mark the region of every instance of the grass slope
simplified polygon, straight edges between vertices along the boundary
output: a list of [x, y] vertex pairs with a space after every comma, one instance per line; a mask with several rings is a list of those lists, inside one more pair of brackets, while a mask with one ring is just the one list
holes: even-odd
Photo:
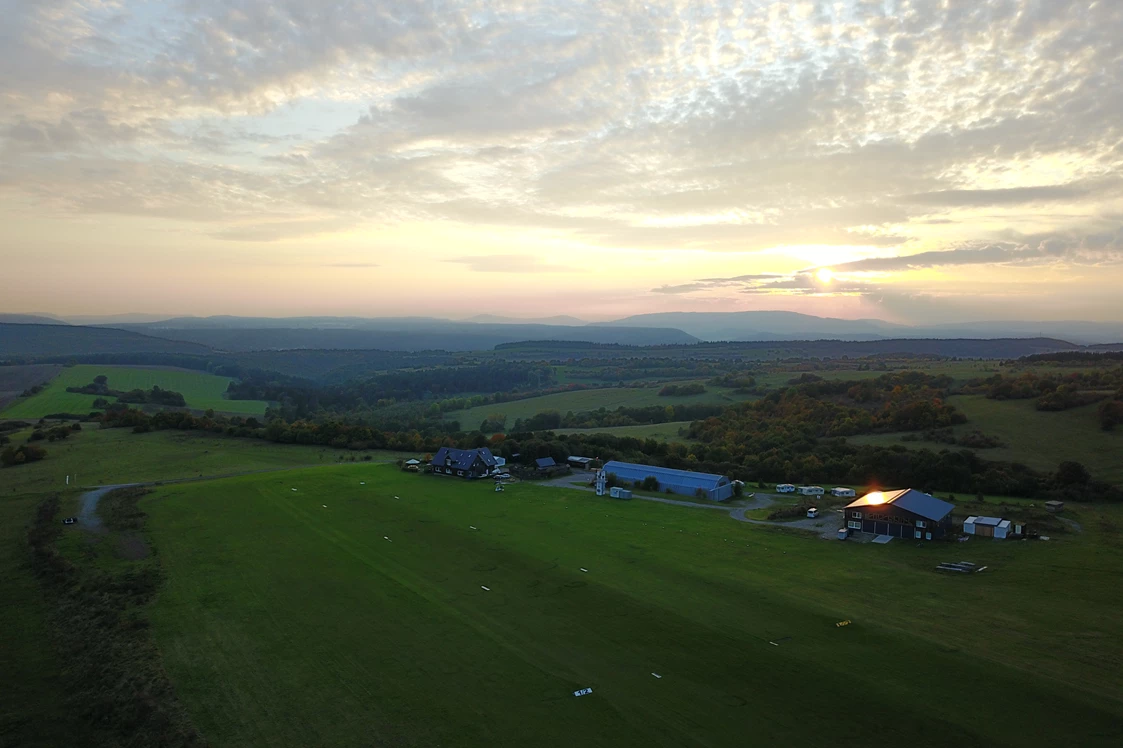
[[[163, 488], [141, 503], [168, 581], [150, 615], [168, 670], [196, 724], [214, 745], [622, 746], [865, 745], [1117, 745], [1123, 720], [1122, 612], [1115, 593], [1123, 570], [1118, 511], [1077, 511], [1086, 533], [1052, 543], [987, 543], [878, 546], [830, 542], [734, 522], [723, 514], [638, 501], [614, 502], [585, 493], [520, 483], [497, 495], [489, 485], [402, 474], [389, 467], [347, 466]], [[990, 565], [990, 572], [965, 578], [939, 576], [934, 564], [962, 557]], [[588, 686], [594, 694], [576, 699], [572, 691]]]
[[[1104, 432], [1100, 427], [1096, 413], [1097, 404], [1056, 412], [1037, 411], [1032, 400], [991, 400], [979, 395], [962, 395], [949, 397], [947, 401], [961, 410], [970, 421], [955, 428], [957, 434], [977, 429], [1005, 441], [1006, 447], [976, 451], [984, 459], [1019, 462], [1038, 470], [1050, 473], [1062, 460], [1074, 460], [1083, 463], [1095, 478], [1112, 483], [1123, 483], [1123, 431]], [[901, 445], [911, 448], [926, 448], [934, 450], [962, 448], [938, 443], [900, 441], [901, 434], [880, 434], [848, 438], [850, 442], [883, 445]]]
[[681, 421], [658, 424], [594, 428], [584, 429], [558, 429], [557, 434], [595, 434], [600, 433], [613, 435], [619, 437], [629, 437], [645, 439], [655, 439], [661, 441], [689, 441], [686, 437], [679, 435], [680, 429], [688, 428], [691, 422], [687, 421]]
[[263, 401], [228, 400], [222, 397], [232, 379], [203, 372], [162, 368], [141, 368], [99, 365], [78, 365], [64, 369], [39, 395], [16, 402], [3, 411], [2, 415], [7, 418], [35, 418], [54, 413], [70, 413], [85, 414], [92, 410], [96, 396], [66, 392], [67, 387], [88, 385], [97, 375], [106, 374], [111, 389], [125, 391], [136, 389], [151, 389], [154, 385], [183, 394], [189, 408], [200, 410], [213, 409], [217, 411], [247, 415], [263, 415], [268, 404]]
[[[706, 393], [690, 396], [658, 396], [660, 386], [593, 389], [551, 394], [503, 403], [481, 406], [447, 414], [446, 419], [459, 421], [463, 429], [476, 429], [490, 414], [499, 413], [506, 415], [509, 429], [517, 419], [525, 419], [544, 411], [555, 410], [564, 415], [568, 411], [579, 413], [604, 408], [611, 410], [621, 407], [641, 407], [704, 403], [732, 403], [740, 401], [740, 396], [732, 395], [728, 389], [708, 387]], [[681, 385], [688, 382], [675, 382]]]

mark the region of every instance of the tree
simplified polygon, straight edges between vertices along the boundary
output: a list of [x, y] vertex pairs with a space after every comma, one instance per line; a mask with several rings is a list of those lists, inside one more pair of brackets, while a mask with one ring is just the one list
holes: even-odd
[[659, 491], [659, 482], [656, 476], [650, 475], [644, 478], [641, 484], [642, 489], [650, 491]]
[[107, 385], [108, 380], [106, 375], [99, 375], [95, 376], [93, 382], [96, 384], [104, 386]]
[[1081, 463], [1073, 461], [1062, 461], [1059, 465], [1055, 475], [1056, 481], [1060, 486], [1081, 485], [1087, 484], [1090, 481], [1091, 477], [1087, 470]]

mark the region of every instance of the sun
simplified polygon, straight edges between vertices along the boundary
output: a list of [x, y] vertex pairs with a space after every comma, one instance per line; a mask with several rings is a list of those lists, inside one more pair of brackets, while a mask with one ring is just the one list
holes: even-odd
[[829, 268], [824, 267], [817, 270], [816, 273], [816, 277], [821, 283], [828, 284], [833, 280], [833, 271]]
[[883, 493], [879, 491], [869, 493], [865, 498], [868, 504], [880, 504], [885, 503], [885, 497]]

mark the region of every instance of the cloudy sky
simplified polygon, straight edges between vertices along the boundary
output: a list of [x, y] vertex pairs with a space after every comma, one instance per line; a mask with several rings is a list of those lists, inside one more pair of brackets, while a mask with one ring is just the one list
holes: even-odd
[[910, 322], [979, 319], [1123, 318], [1123, 2], [1115, 0], [882, 0], [687, 2], [588, 0], [0, 0], [0, 311], [72, 314], [136, 312], [207, 314], [570, 314], [596, 319], [651, 311], [773, 309]]

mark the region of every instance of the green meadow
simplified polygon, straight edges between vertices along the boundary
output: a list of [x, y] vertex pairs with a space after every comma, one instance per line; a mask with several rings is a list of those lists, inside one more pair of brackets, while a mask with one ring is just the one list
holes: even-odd
[[[509, 429], [517, 419], [525, 419], [544, 411], [555, 410], [562, 414], [569, 412], [580, 413], [604, 408], [610, 410], [620, 407], [641, 407], [704, 403], [722, 403], [731, 404], [746, 399], [725, 388], [707, 387], [707, 393], [687, 396], [659, 396], [661, 385], [648, 387], [629, 387], [594, 389], [557, 393], [496, 404], [486, 405], [448, 413], [445, 418], [459, 421], [463, 429], [475, 430], [491, 414], [506, 414]], [[685, 384], [690, 382], [675, 382], [675, 384]]]
[[[164, 588], [148, 612], [165, 666], [196, 725], [213, 745], [587, 746], [901, 745], [1116, 746], [1123, 735], [1123, 613], [1117, 596], [1123, 568], [1119, 508], [1072, 507], [1085, 532], [1045, 541], [868, 545], [821, 540], [806, 534], [733, 522], [726, 514], [641, 501], [616, 502], [579, 491], [520, 483], [496, 494], [489, 485], [401, 473], [392, 467], [359, 464], [162, 487], [142, 500], [148, 535], [165, 573]], [[950, 577], [933, 571], [938, 562], [968, 560], [989, 566], [985, 573]]]
[[[1055, 412], [1037, 411], [1032, 400], [993, 400], [981, 395], [956, 395], [948, 398], [948, 402], [962, 411], [968, 417], [968, 423], [955, 427], [954, 432], [959, 434], [978, 429], [988, 435], [998, 437], [1007, 445], [999, 448], [975, 450], [983, 459], [1018, 462], [1044, 472], [1054, 471], [1062, 460], [1072, 460], [1082, 463], [1096, 479], [1114, 483], [1123, 483], [1123, 431], [1104, 432], [1099, 426], [1096, 404]], [[909, 448], [946, 449], [963, 449], [953, 445], [920, 441], [902, 442], [900, 433], [848, 437], [849, 442], [884, 446], [901, 445]]]
[[197, 410], [212, 409], [219, 412], [244, 415], [263, 415], [268, 404], [263, 401], [227, 400], [223, 396], [232, 379], [197, 371], [162, 368], [143, 368], [96, 365], [77, 365], [63, 369], [42, 392], [29, 398], [21, 398], [10, 405], [0, 415], [9, 419], [36, 418], [55, 413], [69, 413], [84, 414], [91, 412], [97, 396], [67, 392], [67, 387], [79, 387], [90, 384], [97, 375], [107, 375], [110, 389], [126, 392], [137, 388], [147, 390], [155, 386], [182, 393], [189, 408]]
[[691, 421], [678, 421], [658, 424], [647, 424], [628, 426], [604, 427], [581, 429], [557, 429], [556, 434], [607, 434], [619, 437], [628, 437], [644, 439], [655, 439], [661, 441], [688, 441], [687, 437], [680, 435], [680, 430], [688, 429]]

